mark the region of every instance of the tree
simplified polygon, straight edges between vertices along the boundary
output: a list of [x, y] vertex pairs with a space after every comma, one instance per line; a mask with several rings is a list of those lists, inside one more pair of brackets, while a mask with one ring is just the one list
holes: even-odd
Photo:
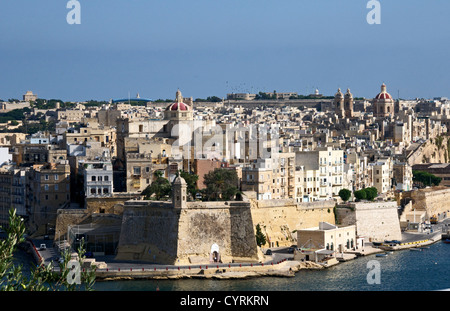
[[199, 177], [198, 175], [191, 173], [186, 172], [184, 171], [180, 171], [180, 176], [186, 181], [187, 185], [187, 191], [193, 199], [195, 199], [196, 195], [198, 192], [197, 182]]
[[363, 200], [368, 200], [372, 201], [377, 197], [378, 193], [378, 191], [376, 187], [369, 187], [367, 188], [361, 189], [357, 191], [354, 192], [355, 197], [358, 201]]
[[158, 171], [154, 171], [154, 175], [156, 179], [148, 186], [143, 190], [141, 194], [144, 195], [146, 200], [149, 200], [152, 195], [155, 195], [156, 200], [160, 200], [161, 198], [166, 196], [170, 196], [171, 190], [171, 184], [166, 178], [162, 177], [162, 172]]
[[377, 197], [378, 193], [378, 191], [376, 187], [370, 187], [363, 189], [365, 191], [366, 195], [366, 199], [372, 201]]
[[204, 200], [208, 201], [233, 200], [238, 191], [237, 185], [238, 183], [238, 178], [237, 174], [235, 170], [226, 169], [222, 168], [217, 168], [213, 171], [211, 171], [204, 176], [204, 183], [206, 187], [202, 192], [204, 196]]
[[262, 232], [259, 224], [257, 224], [256, 227], [256, 242], [259, 247], [266, 244], [267, 240], [266, 241], [266, 237]]
[[358, 190], [354, 192], [354, 195], [357, 201], [360, 201], [366, 199], [366, 191], [365, 193], [364, 189], [360, 189], [362, 190]]
[[421, 171], [413, 170], [413, 181], [415, 182], [423, 185], [423, 187], [434, 185], [434, 186], [438, 186], [441, 182], [442, 178], [436, 176], [430, 173], [423, 171]]
[[[69, 273], [73, 270], [69, 269], [69, 264], [71, 260], [71, 252], [67, 249], [62, 253], [63, 261], [59, 263], [60, 272], [55, 272], [51, 263], [46, 266], [41, 264], [32, 269], [28, 279], [24, 274], [22, 270], [22, 266], [15, 266], [13, 260], [13, 255], [18, 245], [25, 241], [24, 235], [25, 231], [25, 226], [23, 220], [16, 213], [16, 209], [10, 209], [9, 214], [9, 227], [5, 230], [7, 233], [7, 238], [0, 241], [0, 290], [5, 291], [49, 291], [64, 290], [68, 291], [81, 290], [93, 291], [93, 286], [95, 282], [95, 267], [80, 272], [80, 277], [81, 285], [74, 282], [69, 282]], [[81, 244], [78, 250], [78, 257], [77, 262], [81, 268], [85, 258], [84, 244]]]
[[341, 189], [338, 194], [343, 201], [346, 202], [350, 199], [351, 195], [351, 191], [347, 189]]

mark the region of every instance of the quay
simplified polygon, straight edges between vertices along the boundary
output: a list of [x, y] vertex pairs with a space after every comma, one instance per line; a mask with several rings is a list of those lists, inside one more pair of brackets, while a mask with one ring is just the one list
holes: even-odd
[[[82, 268], [87, 269], [95, 265], [97, 281], [105, 281], [130, 279], [180, 279], [187, 278], [210, 279], [241, 279], [253, 277], [294, 277], [295, 273], [303, 269], [325, 269], [346, 261], [357, 259], [358, 257], [393, 251], [424, 247], [439, 241], [449, 232], [445, 230], [435, 230], [431, 232], [420, 233], [416, 232], [402, 232], [402, 238], [400, 243], [385, 243], [376, 246], [371, 242], [366, 242], [362, 248], [354, 250], [349, 250], [343, 253], [336, 253], [335, 257], [325, 262], [319, 262], [296, 260], [295, 253], [289, 253], [286, 247], [272, 248], [272, 255], [264, 255], [264, 262], [220, 263], [198, 263], [184, 266], [154, 264], [146, 262], [134, 262], [116, 261], [113, 256], [96, 256], [96, 258], [86, 258]], [[57, 260], [60, 255], [59, 250], [51, 240], [36, 239], [27, 241], [27, 250], [32, 256], [37, 264], [53, 264], [55, 272], [60, 270]], [[45, 249], [39, 248], [40, 244], [47, 244]]]

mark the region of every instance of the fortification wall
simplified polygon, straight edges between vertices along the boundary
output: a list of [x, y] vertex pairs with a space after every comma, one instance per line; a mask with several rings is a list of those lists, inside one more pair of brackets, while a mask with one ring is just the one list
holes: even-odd
[[335, 218], [333, 210], [335, 203], [334, 201], [319, 201], [308, 203], [297, 203], [293, 200], [286, 200], [251, 200], [252, 207], [251, 212], [253, 220], [254, 226], [259, 224], [263, 233], [265, 234], [268, 240], [266, 247], [289, 246], [293, 244], [297, 244], [297, 237], [296, 230], [319, 226], [317, 225], [322, 221], [335, 224]]
[[86, 198], [86, 208], [89, 213], [106, 213], [120, 215], [123, 211], [123, 204], [127, 201], [135, 198], [137, 195], [128, 195], [122, 194], [120, 195], [115, 195], [111, 197], [91, 198]]
[[343, 226], [356, 225], [356, 230], [357, 236], [364, 237], [369, 240], [373, 241], [396, 240], [401, 240], [401, 232], [397, 206], [397, 202], [393, 201], [394, 202], [362, 202], [350, 203], [345, 206], [341, 206], [336, 209], [338, 224]]
[[411, 192], [411, 197], [413, 201], [413, 208], [420, 211], [426, 211], [427, 217], [434, 216], [432, 215], [440, 216], [445, 215], [449, 215], [450, 205], [447, 203], [450, 202], [450, 188], [446, 187], [435, 187], [433, 188], [423, 189], [416, 191]]
[[56, 241], [65, 239], [67, 235], [68, 227], [71, 226], [83, 223], [90, 218], [90, 214], [86, 210], [82, 209], [61, 209], [57, 211], [57, 214], [55, 232], [54, 240]]
[[257, 261], [258, 257], [254, 230], [250, 210], [249, 203], [231, 203], [227, 205], [223, 202], [188, 203], [188, 208], [180, 209], [171, 208], [170, 204], [163, 206], [153, 203], [143, 204], [136, 206], [131, 202], [126, 202], [124, 211], [121, 237], [119, 243], [117, 259], [126, 260], [141, 260], [158, 263], [173, 264], [208, 263], [210, 259], [211, 245], [218, 244], [222, 262], [243, 261]]

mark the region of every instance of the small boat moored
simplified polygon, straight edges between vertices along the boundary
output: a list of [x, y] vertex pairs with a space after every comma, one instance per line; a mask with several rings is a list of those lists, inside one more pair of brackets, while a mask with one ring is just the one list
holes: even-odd
[[386, 257], [389, 255], [386, 253], [380, 253], [375, 255], [377, 256], [375, 257]]
[[443, 243], [450, 244], [450, 239], [446, 239], [442, 241], [445, 242]]

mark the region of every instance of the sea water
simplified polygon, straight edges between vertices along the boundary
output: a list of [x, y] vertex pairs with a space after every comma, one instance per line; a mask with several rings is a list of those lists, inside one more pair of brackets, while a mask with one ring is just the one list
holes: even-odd
[[[450, 274], [448, 270], [450, 266], [450, 245], [440, 241], [421, 251], [414, 251], [406, 250], [396, 251], [386, 257], [378, 257], [371, 255], [357, 258], [323, 270], [301, 270], [292, 277], [261, 277], [236, 280], [189, 279], [171, 280], [140, 280], [118, 281], [98, 281], [95, 285], [95, 291], [153, 291], [157, 290], [164, 291], [430, 291], [450, 289]], [[379, 283], [368, 282], [368, 274], [372, 271], [368, 263], [374, 260], [379, 263]]]

